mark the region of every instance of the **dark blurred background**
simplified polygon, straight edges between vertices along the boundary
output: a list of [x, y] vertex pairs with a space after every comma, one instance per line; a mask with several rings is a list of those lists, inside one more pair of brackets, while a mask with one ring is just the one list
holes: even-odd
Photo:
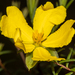
[[[2, 55], [0, 57], [1, 58], [3, 63], [10, 60], [14, 60], [13, 61], [9, 63], [5, 66], [12, 74], [10, 75], [49, 75], [50, 71], [51, 72], [49, 68], [48, 69], [49, 65], [48, 67], [49, 63], [45, 62], [42, 63], [42, 61], [40, 65], [40, 63], [36, 65], [33, 69], [30, 70], [32, 71], [28, 71], [23, 62], [19, 54], [18, 54], [16, 49], [13, 43], [7, 38], [0, 34], [0, 43], [3, 43], [4, 45], [3, 50], [12, 50], [13, 52], [13, 53]], [[20, 1], [21, 2], [20, 9], [21, 11], [22, 9], [23, 8], [27, 6], [26, 4], [26, 0], [0, 0], [0, 13], [1, 11], [3, 15], [6, 14], [6, 8], [7, 6], [11, 6], [11, 2], [14, 1]], [[68, 9], [67, 12], [67, 18], [65, 19], [75, 19], [75, 0]], [[44, 4], [48, 1], [51, 1], [54, 5], [55, 7], [56, 1], [59, 1], [57, 0], [39, 0], [39, 2], [38, 6], [42, 4]], [[75, 39], [75, 38], [74, 36], [72, 42], [67, 46], [69, 47], [74, 47]], [[0, 72], [0, 75], [8, 75], [4, 70]], [[61, 74], [59, 75], [64, 75], [64, 73], [62, 73], [66, 70], [63, 70]], [[29, 15], [27, 16], [27, 20], [30, 20]], [[64, 52], [63, 50], [63, 52], [67, 54], [68, 51]], [[75, 28], [75, 24], [73, 27]], [[56, 70], [58, 68], [57, 66]]]

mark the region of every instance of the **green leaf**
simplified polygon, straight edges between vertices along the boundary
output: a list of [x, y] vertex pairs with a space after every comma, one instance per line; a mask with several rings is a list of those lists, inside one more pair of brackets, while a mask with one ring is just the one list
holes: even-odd
[[64, 48], [62, 48], [57, 51], [58, 53], [66, 49]]
[[0, 54], [1, 55], [13, 52], [11, 51], [1, 51]]
[[27, 54], [26, 55], [26, 65], [28, 69], [29, 70], [35, 66], [37, 62], [38, 61], [33, 61], [32, 59], [33, 53], [29, 53]]
[[70, 0], [66, 6], [66, 9], [68, 9], [73, 2], [75, 0]]
[[68, 62], [71, 62], [75, 61], [75, 59], [66, 59], [68, 60], [63, 60], [59, 62], [60, 64]]
[[33, 22], [34, 14], [35, 16], [35, 11], [37, 7], [38, 3], [39, 0], [27, 0], [27, 6], [29, 11], [30, 19], [31, 17], [31, 22]]
[[[67, 59], [70, 59], [73, 51], [72, 47], [71, 49], [70, 47], [70, 51], [67, 57]], [[70, 66], [69, 65], [69, 63], [66, 63], [66, 67]]]
[[75, 72], [75, 68], [72, 68], [71, 71]]
[[53, 48], [46, 48], [52, 56], [55, 56], [59, 58], [57, 51]]
[[73, 73], [74, 72], [70, 72], [66, 74], [64, 75], [72, 75]]

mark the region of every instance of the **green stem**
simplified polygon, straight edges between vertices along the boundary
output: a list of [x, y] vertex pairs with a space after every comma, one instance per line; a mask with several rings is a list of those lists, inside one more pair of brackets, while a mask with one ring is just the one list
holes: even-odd
[[54, 63], [52, 61], [51, 66], [51, 67], [53, 75], [55, 75]]
[[62, 68], [61, 66], [57, 71], [55, 75], [58, 75]]
[[64, 48], [62, 48], [57, 51], [58, 53], [66, 49]]
[[66, 9], [68, 9], [71, 4], [72, 4], [74, 0], [70, 0], [66, 6]]
[[53, 75], [55, 75], [54, 67], [52, 67], [52, 71]]
[[39, 0], [27, 0], [27, 6], [28, 8], [31, 21], [32, 22], [33, 22], [34, 14], [35, 16], [35, 11], [37, 7], [38, 3]]
[[65, 7], [67, 3], [67, 0], [59, 0], [59, 4], [60, 6], [63, 5]]
[[[67, 57], [67, 59], [70, 59], [73, 51], [72, 47], [71, 49], [70, 47], [70, 51]], [[70, 66], [69, 65], [69, 61], [67, 64], [66, 62], [66, 67]]]
[[75, 62], [75, 59], [66, 59], [68, 60], [63, 60], [59, 62], [60, 64], [68, 62]]

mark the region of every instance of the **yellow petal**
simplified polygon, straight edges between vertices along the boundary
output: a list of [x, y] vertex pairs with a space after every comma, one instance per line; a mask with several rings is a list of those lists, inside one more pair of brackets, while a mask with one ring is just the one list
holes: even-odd
[[46, 2], [46, 5], [45, 3], [43, 7], [41, 7], [45, 10], [52, 9], [54, 8], [54, 5], [50, 2]]
[[[45, 4], [45, 6], [42, 6], [42, 5], [36, 9], [35, 15], [33, 20], [33, 28], [34, 30], [38, 30], [39, 33], [41, 33], [43, 31], [45, 36], [46, 35], [46, 36], [49, 35], [50, 32], [50, 33], [54, 25], [54, 24], [59, 24], [62, 23], [65, 20], [65, 17], [66, 17], [66, 9], [63, 6], [59, 6], [57, 8], [54, 8], [52, 9], [50, 8], [50, 9], [48, 9], [52, 5], [49, 6], [49, 2]], [[45, 10], [46, 8], [49, 10]], [[47, 6], [46, 4], [48, 4]], [[47, 7], [48, 6], [48, 8]], [[51, 4], [51, 3], [50, 3]], [[44, 9], [45, 8], [45, 9]], [[62, 10], [61, 10], [62, 9]]]
[[61, 61], [59, 60], [64, 60], [64, 58], [58, 58], [55, 56], [51, 56], [51, 54], [45, 49], [41, 47], [37, 47], [33, 52], [33, 58], [31, 58], [35, 61], [51, 61], [56, 60]]
[[[17, 27], [14, 35], [14, 42], [16, 42], [18, 38], [21, 38], [21, 33], [20, 29], [18, 28]], [[22, 40], [23, 39], [21, 39], [21, 40]]]
[[26, 51], [25, 47], [23, 43], [20, 39], [17, 39], [16, 43], [15, 41], [15, 46], [21, 49], [25, 52]]
[[1, 20], [0, 22], [0, 31], [1, 29]]
[[54, 47], [52, 48], [58, 47], [62, 47], [69, 44], [71, 42], [73, 35], [74, 37], [75, 31], [73, 27], [72, 29], [72, 26], [75, 22], [75, 20], [74, 20], [70, 19], [72, 20], [67, 20], [59, 29], [48, 37], [47, 40], [45, 40], [42, 44], [43, 46], [48, 47]]
[[33, 51], [35, 47], [33, 44], [25, 44], [21, 41], [18, 39], [19, 40], [15, 43], [15, 47], [16, 46], [24, 51], [24, 53], [28, 53]]
[[21, 36], [24, 42], [25, 41], [32, 41], [32, 32], [33, 32], [31, 27], [29, 26], [24, 18], [23, 14], [22, 13], [17, 7], [13, 6], [9, 6], [9, 8], [8, 6], [6, 10], [7, 12], [7, 16], [5, 15], [2, 16], [1, 23], [1, 30], [3, 35], [10, 38], [14, 38], [14, 35], [17, 27], [18, 28], [21, 30]]
[[65, 21], [66, 15], [66, 8], [62, 6], [59, 6], [53, 10], [51, 14], [49, 19], [51, 23], [56, 24], [56, 25], [60, 24]]
[[24, 44], [26, 50], [25, 53], [28, 53], [33, 51], [35, 47], [35, 45], [31, 44]]
[[21, 30], [18, 28], [17, 27], [14, 37], [15, 46], [16, 46], [21, 49], [26, 53], [31, 52], [34, 50], [35, 46], [30, 42], [24, 42], [21, 37]]
[[15, 32], [14, 39], [13, 37], [15, 44], [15, 46], [21, 49], [25, 52], [26, 50], [25, 49], [25, 45], [24, 47], [23, 41], [21, 37], [21, 32], [19, 28], [17, 28]]

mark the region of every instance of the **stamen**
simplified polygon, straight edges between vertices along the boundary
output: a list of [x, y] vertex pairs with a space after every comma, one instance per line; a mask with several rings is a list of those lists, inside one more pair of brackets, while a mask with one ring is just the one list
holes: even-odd
[[42, 31], [42, 33], [38, 33], [37, 29], [34, 33], [33, 31], [33, 36], [32, 37], [34, 41], [34, 43], [38, 44], [42, 44], [41, 43], [43, 39], [43, 35], [44, 35]]

